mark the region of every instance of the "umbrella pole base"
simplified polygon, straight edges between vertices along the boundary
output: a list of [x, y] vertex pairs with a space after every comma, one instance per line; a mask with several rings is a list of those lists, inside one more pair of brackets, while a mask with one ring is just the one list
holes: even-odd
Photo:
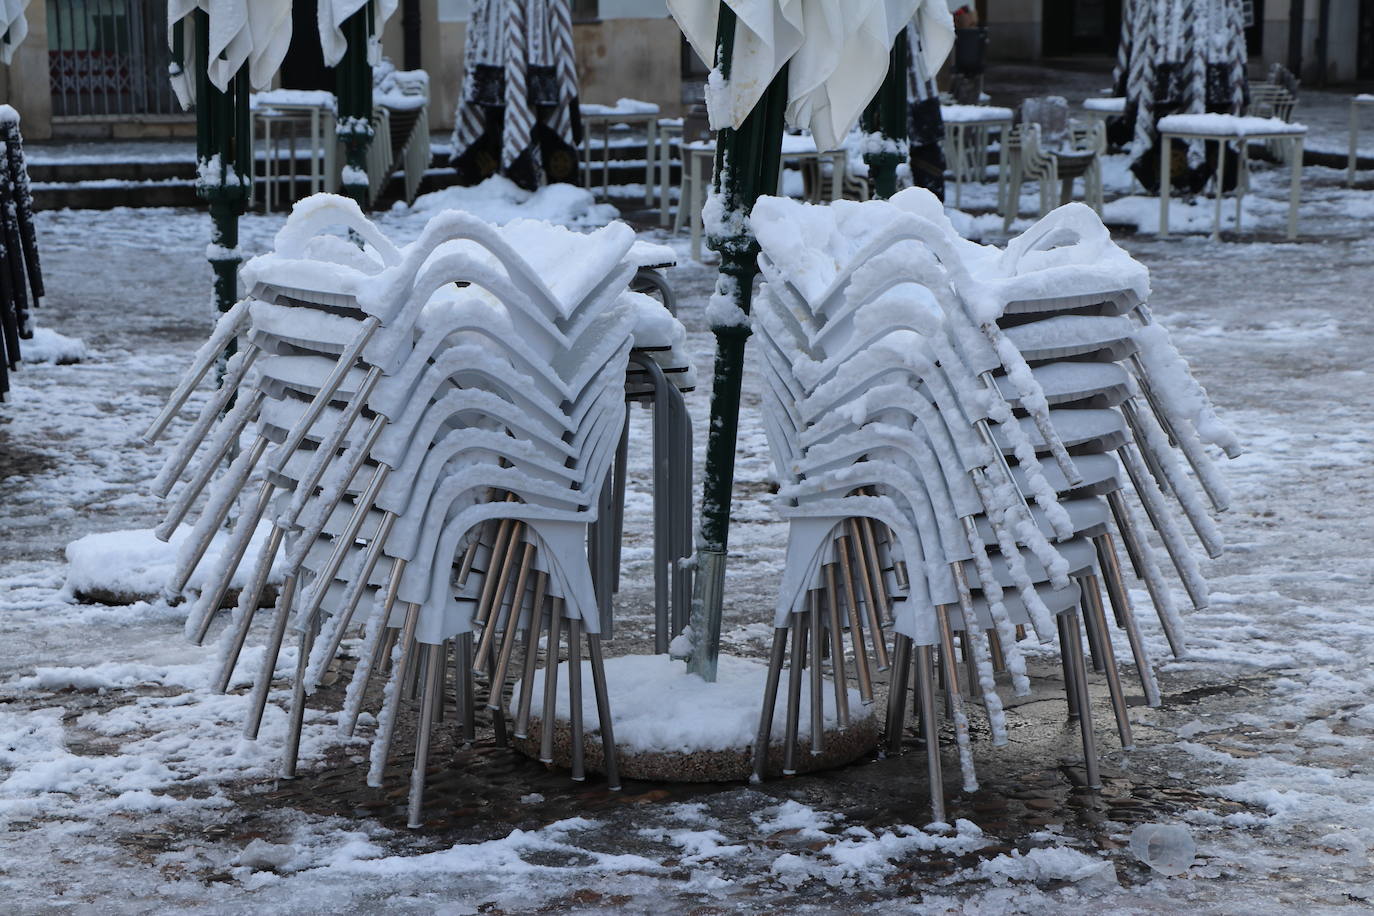
[[726, 558], [724, 551], [700, 547], [697, 552], [697, 564], [691, 613], [692, 650], [687, 669], [709, 683], [716, 681], [720, 643]]

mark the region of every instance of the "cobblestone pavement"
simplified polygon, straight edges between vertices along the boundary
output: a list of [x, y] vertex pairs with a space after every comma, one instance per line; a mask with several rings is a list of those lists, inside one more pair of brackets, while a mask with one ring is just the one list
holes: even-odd
[[[1154, 307], [1251, 453], [1229, 467], [1237, 504], [1222, 520], [1232, 550], [1208, 567], [1214, 604], [1190, 619], [1190, 656], [1162, 664], [1163, 710], [1132, 707], [1137, 749], [1120, 751], [1101, 683], [1092, 696], [1107, 783], [1099, 794], [1083, 790], [1077, 732], [1065, 719], [1056, 664], [1033, 661], [1034, 694], [1008, 702], [1012, 743], [997, 750], [978, 734], [979, 792], [958, 793], [952, 753], [946, 759], [951, 815], [978, 824], [986, 845], [960, 854], [922, 850], [903, 829], [928, 819], [923, 751], [909, 732], [904, 756], [868, 759], [834, 772], [755, 785], [631, 785], [609, 794], [594, 777], [582, 786], [494, 744], [489, 726], [466, 748], [442, 733], [433, 761], [427, 825], [418, 832], [404, 829], [404, 753], [381, 790], [362, 785], [359, 745], [313, 745], [300, 779], [272, 780], [271, 760], [228, 741], [224, 767], [199, 778], [176, 765], [153, 801], [116, 805], [118, 779], [94, 787], [78, 774], [158, 759], [201, 761], [191, 743], [237, 732], [234, 705], [212, 706], [168, 667], [205, 665], [206, 654], [180, 638], [184, 607], [70, 605], [61, 594], [63, 545], [86, 532], [150, 526], [158, 510], [145, 488], [162, 455], [132, 445], [205, 327], [204, 216], [173, 211], [46, 215], [43, 229], [51, 298], [41, 322], [86, 339], [96, 355], [81, 366], [25, 368], [0, 416], [0, 560], [0, 722], [55, 713], [74, 788], [31, 798], [14, 788], [7, 747], [0, 741], [0, 887], [19, 910], [431, 912], [628, 911], [852, 911], [918, 903], [930, 911], [1037, 911], [1074, 905], [1133, 912], [1319, 912], [1368, 905], [1374, 826], [1368, 815], [1374, 677], [1368, 669], [1374, 475], [1369, 466], [1374, 360], [1374, 242], [1332, 173], [1314, 173], [1316, 217], [1301, 242], [1123, 239], [1153, 271]], [[762, 657], [783, 535], [769, 506], [768, 466], [754, 397], [746, 394], [726, 628], [729, 651]], [[647, 490], [632, 485], [616, 653], [647, 650], [650, 609]], [[1122, 847], [1134, 823], [1186, 822], [1200, 845], [1198, 862], [1186, 878], [1159, 878]], [[1111, 864], [1107, 877], [1001, 878], [991, 865], [1034, 849], [1076, 848]], [[712, 272], [689, 264], [674, 272], [703, 381], [712, 354], [701, 314]], [[124, 663], [158, 671], [120, 689], [22, 680], [56, 664], [106, 672]], [[294, 860], [247, 866], [237, 856], [256, 839], [293, 850]], [[177, 743], [167, 723], [179, 707], [211, 724]], [[812, 826], [778, 826], [777, 812], [793, 802], [817, 814]], [[278, 223], [253, 219], [244, 245], [261, 251]], [[702, 430], [708, 392], [697, 391], [690, 404]], [[318, 706], [337, 709], [339, 687], [325, 686]], [[1148, 630], [1155, 657], [1165, 657], [1158, 628]]]

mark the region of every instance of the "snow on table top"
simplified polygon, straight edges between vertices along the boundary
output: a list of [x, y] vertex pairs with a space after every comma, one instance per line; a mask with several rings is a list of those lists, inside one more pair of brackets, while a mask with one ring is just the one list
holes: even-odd
[[1374, 103], [1374, 94], [1365, 93], [1361, 93], [1354, 96], [1354, 101], [1361, 103]]
[[985, 121], [1004, 120], [1011, 119], [1013, 115], [1012, 109], [994, 106], [974, 105], [941, 105], [941, 116], [945, 122], [956, 123], [973, 123]]
[[612, 105], [607, 105], [592, 103], [584, 103], [579, 106], [581, 114], [591, 116], [599, 116], [654, 115], [660, 113], [661, 109], [657, 104], [630, 98], [621, 98]]
[[[818, 152], [813, 138], [809, 135], [783, 134], [781, 144], [782, 155], [813, 154]], [[716, 145], [714, 140], [701, 140], [685, 144], [686, 148], [696, 150], [714, 150]]]
[[1102, 98], [1089, 98], [1084, 100], [1083, 107], [1088, 110], [1120, 113], [1124, 112], [1126, 104], [1126, 97], [1104, 97]]
[[1168, 115], [1158, 121], [1158, 129], [1162, 132], [1185, 134], [1215, 134], [1240, 137], [1262, 134], [1305, 134], [1308, 128], [1303, 124], [1286, 122], [1277, 118], [1265, 118], [1214, 113]]
[[335, 106], [335, 96], [331, 92], [320, 90], [275, 89], [250, 95], [250, 108], [257, 110], [276, 106], [323, 107], [333, 110]]
[[[720, 656], [717, 682], [709, 683], [687, 671], [685, 663], [663, 655], [633, 655], [605, 659], [604, 665], [617, 747], [627, 753], [680, 753], [748, 747], [755, 741], [761, 699], [768, 669], [766, 662], [724, 655]], [[588, 731], [600, 728], [594, 692], [585, 686], [592, 683], [590, 663], [583, 661], [583, 720]], [[566, 661], [558, 667], [556, 716], [563, 721], [569, 719], [568, 666]], [[785, 738], [785, 691], [779, 691], [771, 738], [777, 742]], [[810, 691], [803, 691], [798, 720], [799, 738], [810, 738]], [[851, 719], [858, 722], [872, 715], [876, 707], [863, 704], [857, 691], [849, 689]], [[824, 722], [827, 729], [838, 726], [832, 686], [826, 685], [824, 692]], [[544, 668], [534, 675], [534, 695], [542, 697]], [[519, 696], [521, 687], [517, 685], [512, 696]]]

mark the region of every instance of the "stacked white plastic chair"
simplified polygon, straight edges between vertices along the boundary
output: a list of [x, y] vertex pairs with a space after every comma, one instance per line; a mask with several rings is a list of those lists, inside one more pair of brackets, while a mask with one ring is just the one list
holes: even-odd
[[[1059, 209], [1001, 252], [961, 240], [929, 193], [909, 190], [886, 202], [842, 203], [823, 208], [766, 198], [752, 212], [766, 282], [753, 316], [766, 381], [765, 416], [791, 532], [756, 754], [756, 774], [761, 776], [782, 667], [791, 646], [784, 770], [793, 761], [802, 666], [809, 660], [814, 711], [827, 644], [837, 689], [846, 677], [841, 629], [848, 627], [861, 693], [872, 698], [864, 642], [881, 647], [880, 622], [890, 614], [895, 632], [888, 714], [889, 741], [898, 749], [913, 655], [935, 817], [944, 816], [932, 675], [936, 647], [967, 789], [976, 785], [952, 634], [961, 633], [971, 692], [986, 708], [994, 745], [1007, 740], [995, 675], [1005, 668], [1018, 695], [1030, 689], [1017, 641], [1029, 625], [1043, 642], [1060, 639], [1070, 712], [1080, 720], [1088, 782], [1099, 781], [1078, 618], [1080, 606], [1093, 659], [1106, 676], [1123, 745], [1132, 743], [1124, 698], [1099, 585], [1105, 582], [1117, 624], [1127, 635], [1148, 703], [1158, 703], [1158, 692], [1118, 567], [1111, 529], [1114, 521], [1170, 632], [1178, 627], [1147, 540], [1140, 535], [1123, 499], [1118, 454], [1166, 544], [1179, 540], [1176, 522], [1154, 489], [1156, 471], [1179, 497], [1210, 552], [1220, 540], [1154, 420], [1161, 416], [1210, 487], [1218, 483], [1195, 432], [1198, 425], [1228, 445], [1196, 382], [1140, 304], [1149, 291], [1145, 271], [1111, 243], [1095, 214], [1079, 204]], [[1075, 327], [998, 324], [1016, 314], [1042, 314]], [[1201, 580], [1190, 554], [1181, 548], [1175, 557], [1191, 593]], [[1096, 335], [1078, 334], [1082, 317], [1092, 317]], [[1109, 336], [1097, 318], [1122, 322]], [[1148, 462], [1136, 454], [1133, 437], [1143, 439]], [[1132, 360], [1137, 338], [1153, 340]], [[812, 752], [822, 749], [814, 726]]]
[[[202, 641], [262, 518], [272, 524], [223, 638], [225, 655], [218, 686], [226, 689], [278, 552], [287, 564], [246, 731], [256, 737], [282, 641], [289, 627], [301, 638], [282, 774], [294, 775], [305, 704], [350, 628], [362, 624], [363, 642], [338, 725], [345, 734], [355, 729], [370, 676], [389, 666], [368, 778], [377, 785], [387, 764], [402, 699], [418, 693], [421, 707], [410, 803], [410, 823], [419, 824], [430, 727], [442, 707], [452, 647], [457, 703], [466, 733], [473, 732], [473, 671], [485, 670], [498, 737], [504, 737], [505, 690], [524, 631], [516, 736], [529, 730], [541, 629], [548, 628], [545, 684], [555, 687], [563, 633], [570, 657], [572, 776], [582, 779], [581, 646], [585, 634], [609, 782], [618, 782], [601, 657], [599, 598], [588, 556], [588, 527], [597, 521], [624, 426], [627, 366], [636, 331], [674, 321], [649, 297], [631, 291], [633, 232], [618, 223], [587, 235], [526, 220], [498, 229], [459, 211], [438, 215], [413, 244], [398, 250], [346, 199], [321, 194], [298, 205], [277, 239], [276, 250], [244, 269], [251, 296], [223, 319], [148, 435], [159, 435], [231, 338], [240, 342], [223, 382], [156, 483], [159, 494], [170, 494], [202, 441], [209, 441], [158, 533], [170, 536], [250, 423], [256, 434], [210, 490], [170, 591], [181, 589], [252, 474], [261, 473], [258, 496], [246, 504], [187, 623], [188, 635]], [[542, 708], [541, 757], [552, 760], [554, 690], [547, 690]]]

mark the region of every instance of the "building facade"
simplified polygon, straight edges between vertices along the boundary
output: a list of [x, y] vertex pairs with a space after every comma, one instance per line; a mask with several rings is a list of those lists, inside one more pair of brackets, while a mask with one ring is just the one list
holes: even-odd
[[[194, 136], [194, 119], [178, 107], [167, 80], [166, 0], [33, 0], [27, 13], [31, 31], [9, 67], [0, 66], [0, 101], [13, 105], [23, 115], [25, 136], [36, 141], [54, 137], [120, 138]], [[662, 0], [574, 0], [574, 36], [584, 101], [607, 103], [626, 95], [660, 104], [668, 116], [681, 110], [682, 39]], [[462, 76], [465, 31], [471, 0], [402, 0], [400, 11], [387, 22], [383, 37], [383, 52], [399, 66], [406, 65], [406, 25], [410, 25], [412, 63], [418, 49], [418, 65], [431, 73], [431, 124], [438, 130], [450, 128]], [[300, 69], [303, 56], [306, 71], [318, 66], [318, 40], [313, 33], [313, 1], [296, 0], [293, 47], [282, 70]]]

